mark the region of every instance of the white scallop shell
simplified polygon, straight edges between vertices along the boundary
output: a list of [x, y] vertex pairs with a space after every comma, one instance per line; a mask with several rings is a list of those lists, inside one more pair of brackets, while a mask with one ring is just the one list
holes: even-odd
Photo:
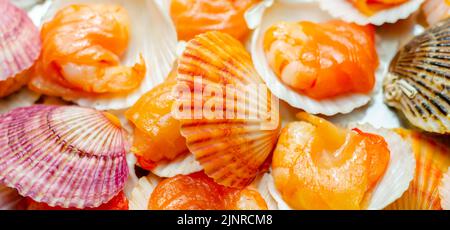
[[177, 37], [175, 28], [166, 14], [162, 13], [157, 0], [135, 0], [131, 1], [123, 0], [59, 0], [53, 2], [43, 19], [43, 23], [51, 20], [58, 10], [69, 5], [79, 3], [112, 3], [119, 4], [124, 7], [127, 11], [131, 21], [131, 25], [130, 44], [126, 53], [122, 58], [122, 64], [131, 66], [139, 59], [139, 55], [142, 54], [146, 62], [147, 72], [139, 88], [125, 95], [121, 94], [103, 94], [98, 96], [74, 98], [65, 98], [82, 106], [91, 107], [101, 110], [105, 110], [112, 109], [117, 110], [127, 108], [134, 104], [142, 95], [158, 84], [162, 83], [171, 70], [176, 56]]
[[439, 188], [439, 194], [441, 201], [441, 205], [444, 210], [450, 210], [450, 166], [447, 171], [443, 176], [440, 187]]
[[255, 187], [266, 202], [269, 211], [270, 210], [279, 210], [279, 206], [277, 201], [274, 199], [269, 190], [269, 183], [273, 183], [273, 179], [270, 173], [268, 172], [258, 176], [252, 184]]
[[268, 178], [267, 187], [271, 196], [276, 202], [279, 210], [293, 210], [283, 199], [281, 195], [277, 189], [274, 182], [273, 176], [270, 174]]
[[139, 179], [138, 183], [131, 193], [131, 197], [129, 199], [129, 209], [132, 210], [147, 210], [150, 197], [153, 191], [156, 187], [160, 181], [160, 180], [162, 180], [154, 175], [150, 174], [147, 176], [143, 177]]
[[390, 160], [387, 168], [382, 178], [373, 190], [367, 209], [372, 210], [378, 210], [384, 208], [402, 196], [404, 192], [408, 189], [410, 183], [414, 177], [416, 162], [412, 147], [408, 142], [404, 140], [395, 132], [387, 129], [377, 129], [367, 124], [355, 126], [364, 132], [376, 134], [382, 136], [387, 143], [390, 151]]
[[126, 158], [127, 163], [129, 171], [127, 180], [125, 183], [124, 192], [127, 198], [130, 199], [132, 195], [132, 192], [138, 183], [139, 179], [136, 175], [135, 168], [135, 167], [137, 160], [136, 156], [132, 153], [127, 153]]
[[362, 13], [356, 8], [354, 7], [352, 3], [346, 0], [316, 0], [320, 3], [320, 8], [328, 12], [334, 17], [339, 18], [345, 21], [349, 22], [353, 22], [362, 25], [373, 24], [378, 26], [387, 23], [394, 23], [401, 19], [405, 19], [417, 10], [424, 1], [425, 0], [410, 0], [398, 6], [388, 9], [380, 11], [371, 16], [367, 16]]
[[177, 175], [187, 175], [196, 172], [202, 171], [203, 169], [199, 162], [195, 158], [193, 154], [188, 153], [177, 157], [173, 160], [167, 162], [166, 160], [157, 162], [157, 166], [151, 170], [152, 173], [160, 177], [168, 178], [169, 177], [173, 177]]
[[[252, 58], [256, 69], [268, 86], [274, 95], [285, 101], [294, 107], [302, 109], [313, 114], [323, 114], [329, 116], [341, 113], [345, 114], [368, 103], [371, 99], [371, 95], [363, 94], [350, 94], [328, 99], [318, 101], [298, 93], [289, 87], [283, 84], [272, 70], [267, 61], [265, 53], [263, 49], [263, 44], [264, 32], [273, 24], [280, 21], [298, 21], [305, 20], [317, 22], [321, 22], [333, 19], [329, 14], [319, 9], [317, 3], [307, 3], [303, 2], [297, 3], [284, 3], [276, 2], [272, 5], [269, 1], [265, 1], [251, 9], [259, 7], [258, 10], [251, 10], [246, 12], [246, 18], [247, 24], [251, 27], [256, 27], [256, 24], [259, 20], [260, 24], [253, 33], [251, 48]], [[377, 38], [377, 52], [382, 53], [380, 51], [383, 47], [381, 42]], [[378, 83], [378, 78], [382, 77], [377, 70], [376, 78]], [[379, 87], [376, 84], [374, 92]], [[381, 62], [379, 67], [383, 66]]]

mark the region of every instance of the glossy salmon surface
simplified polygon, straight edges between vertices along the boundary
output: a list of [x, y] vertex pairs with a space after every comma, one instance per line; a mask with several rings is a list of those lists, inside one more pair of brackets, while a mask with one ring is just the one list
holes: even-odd
[[349, 0], [360, 12], [368, 16], [370, 16], [380, 11], [394, 7], [404, 3], [408, 1], [409, 0]]
[[171, 160], [180, 155], [188, 152], [185, 139], [180, 133], [180, 122], [173, 117], [171, 113], [172, 109], [172, 105], [175, 99], [172, 93], [172, 91], [176, 84], [175, 75], [173, 71], [166, 81], [142, 96], [125, 114], [128, 120], [130, 120], [135, 126], [133, 141], [133, 145], [131, 151], [138, 156], [140, 164], [143, 168], [150, 169], [155, 166], [155, 162], [162, 160]]
[[202, 33], [210, 31], [219, 31], [227, 33], [240, 40], [243, 40], [249, 32], [249, 30], [244, 19], [244, 14], [246, 10], [259, 1], [260, 0], [171, 0], [170, 14], [175, 24], [177, 31], [179, 40], [189, 40]]
[[243, 189], [234, 189], [223, 186], [216, 183], [202, 172], [198, 172], [190, 175], [179, 175], [172, 178], [166, 179], [159, 183], [153, 192], [149, 201], [148, 208], [152, 210], [256, 210], [267, 209], [267, 204], [258, 192], [252, 188], [248, 187]]
[[120, 59], [127, 49], [129, 44], [129, 31], [130, 23], [126, 10], [119, 5], [99, 4], [85, 4], [81, 5], [72, 5], [58, 11], [52, 20], [44, 24], [41, 31], [41, 38], [43, 42], [43, 49], [40, 57], [34, 69], [34, 75], [29, 84], [30, 88], [41, 93], [54, 96], [71, 96], [83, 93], [89, 94], [108, 93], [123, 93], [128, 92], [138, 87], [145, 75], [146, 69], [145, 63], [142, 56], [137, 64], [131, 67], [122, 66]]
[[337, 20], [323, 23], [317, 23], [305, 21], [299, 22], [281, 22], [272, 26], [266, 31], [264, 39], [264, 48], [267, 60], [272, 69], [282, 82], [300, 93], [315, 99], [324, 99], [351, 93], [361, 93], [366, 94], [372, 91], [375, 81], [375, 72], [378, 66], [378, 57], [375, 48], [375, 35], [373, 26], [362, 26]]
[[273, 156], [272, 168], [275, 185], [286, 202], [294, 209], [363, 209], [371, 191], [384, 174], [390, 159], [390, 152], [386, 142], [383, 137], [374, 134], [364, 133], [359, 130], [348, 130], [337, 127], [325, 120], [305, 113], [299, 113], [299, 118], [304, 121], [290, 123], [283, 129]]

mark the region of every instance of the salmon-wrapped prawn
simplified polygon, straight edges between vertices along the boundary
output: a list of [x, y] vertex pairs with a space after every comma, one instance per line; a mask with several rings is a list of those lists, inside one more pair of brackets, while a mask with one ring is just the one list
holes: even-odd
[[70, 97], [75, 95], [86, 94], [117, 93], [125, 93], [137, 88], [146, 74], [146, 67], [142, 55], [134, 67], [121, 66], [120, 59], [127, 49], [129, 41], [129, 31], [130, 23], [126, 10], [120, 6], [105, 4], [81, 4], [79, 5], [71, 5], [60, 10], [51, 21], [43, 25], [41, 32], [41, 37], [43, 41], [43, 50], [35, 68], [35, 75], [29, 83], [30, 88], [41, 93], [54, 96]]
[[378, 58], [375, 46], [374, 28], [370, 26], [361, 26], [336, 20], [325, 23], [316, 23], [304, 21], [296, 23], [288, 22], [281, 22], [274, 25], [266, 31], [264, 39], [264, 48], [268, 62], [281, 81], [298, 92], [318, 100], [339, 96], [351, 93], [358, 93], [367, 94], [373, 89], [375, 80], [375, 72], [378, 66]]

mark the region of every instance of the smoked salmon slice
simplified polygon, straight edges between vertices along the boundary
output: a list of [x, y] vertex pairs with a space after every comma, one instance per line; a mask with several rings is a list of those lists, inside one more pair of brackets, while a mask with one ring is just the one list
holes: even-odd
[[32, 90], [45, 94], [55, 96], [71, 96], [83, 94], [118, 93], [126, 93], [138, 87], [145, 75], [146, 71], [145, 63], [141, 55], [139, 62], [131, 67], [121, 66], [120, 58], [128, 48], [130, 23], [126, 10], [121, 6], [109, 4], [81, 4], [79, 5], [71, 5], [58, 11], [52, 20], [44, 24], [41, 31], [41, 38], [43, 42], [43, 47], [41, 55], [35, 66], [34, 73], [29, 85]]
[[375, 83], [375, 72], [378, 66], [378, 58], [375, 48], [375, 35], [373, 26], [361, 26], [336, 20], [323, 23], [317, 23], [305, 21], [299, 22], [281, 22], [274, 25], [265, 32], [264, 41], [264, 49], [269, 65], [283, 83], [300, 93], [315, 99], [320, 100], [351, 93], [370, 93]]
[[321, 118], [301, 112], [298, 116], [302, 121], [290, 123], [283, 129], [273, 156], [272, 168], [275, 185], [285, 201], [294, 209], [364, 209], [372, 191], [386, 171], [390, 157], [390, 152], [384, 138], [375, 134], [365, 133], [357, 129], [353, 130], [348, 130], [334, 126], [333, 124]]
[[156, 165], [155, 163], [162, 160], [171, 160], [182, 154], [189, 153], [186, 145], [186, 141], [180, 132], [180, 122], [172, 116], [172, 105], [175, 99], [172, 91], [176, 84], [175, 79], [176, 75], [173, 70], [166, 81], [156, 87], [142, 96], [130, 109], [126, 111], [125, 115], [135, 126], [133, 144], [131, 151], [137, 155], [141, 166], [149, 171]]
[[239, 40], [243, 40], [250, 31], [247, 26], [244, 18], [244, 14], [246, 10], [259, 1], [260, 0], [171, 0], [170, 13], [175, 24], [179, 40], [189, 40], [195, 37], [196, 35], [210, 31], [218, 31], [227, 33]]

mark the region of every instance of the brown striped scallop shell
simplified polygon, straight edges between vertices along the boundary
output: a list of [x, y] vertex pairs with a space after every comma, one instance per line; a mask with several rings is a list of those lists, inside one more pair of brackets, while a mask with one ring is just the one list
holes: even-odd
[[388, 75], [386, 77], [383, 84], [385, 100], [387, 104], [402, 111], [407, 119], [414, 125], [426, 131], [438, 133], [450, 133], [450, 22], [450, 18], [437, 24], [414, 38], [398, 52], [391, 63]]

